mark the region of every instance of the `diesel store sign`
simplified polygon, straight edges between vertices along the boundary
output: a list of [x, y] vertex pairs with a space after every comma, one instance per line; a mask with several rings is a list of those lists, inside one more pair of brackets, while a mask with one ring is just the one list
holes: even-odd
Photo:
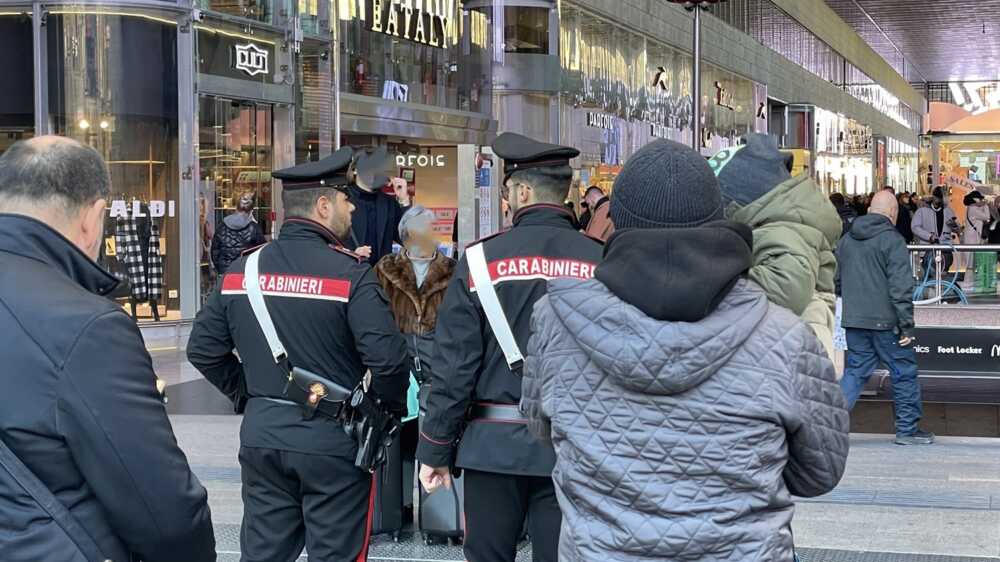
[[454, 0], [368, 0], [368, 11], [370, 15], [370, 30], [376, 32], [404, 39], [432, 47], [445, 48], [449, 47], [449, 28], [456, 14], [456, 4]]
[[943, 372], [966, 373], [1000, 377], [1000, 329], [978, 328], [922, 327], [915, 330], [916, 341], [913, 347], [917, 354], [918, 365], [921, 372]]

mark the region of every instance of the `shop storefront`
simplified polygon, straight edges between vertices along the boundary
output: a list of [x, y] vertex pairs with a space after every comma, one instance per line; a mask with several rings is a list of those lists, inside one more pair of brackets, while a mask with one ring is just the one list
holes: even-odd
[[[575, 164], [580, 170], [580, 186], [599, 185], [609, 192], [616, 174], [631, 155], [654, 139], [663, 138], [690, 144], [692, 124], [691, 83], [692, 61], [690, 55], [575, 6], [563, 5], [561, 12], [561, 57], [562, 75], [559, 118], [561, 142], [580, 148], [581, 155]], [[701, 152], [707, 156], [735, 144], [740, 136], [759, 129], [758, 98], [766, 101], [766, 87], [706, 63], [702, 73], [702, 127]]]
[[[243, 196], [254, 199], [253, 216], [267, 236], [273, 235], [282, 220], [279, 183], [272, 180], [273, 170], [329, 155], [339, 141], [363, 146], [388, 145], [398, 154], [399, 173], [410, 180], [418, 202], [436, 210], [442, 241], [450, 242], [459, 203], [459, 171], [469, 168], [467, 183], [474, 186], [475, 147], [489, 142], [497, 129], [491, 113], [491, 34], [485, 14], [464, 9], [460, 2], [425, 3], [419, 9], [396, 1], [278, 2], [229, 3], [222, 0], [201, 0], [197, 10], [174, 3], [124, 2], [79, 6], [6, 6], [0, 12], [0, 49], [7, 61], [8, 86], [0, 92], [0, 153], [15, 141], [39, 134], [63, 134], [95, 147], [108, 162], [113, 184], [100, 263], [130, 284], [117, 301], [145, 327], [173, 325], [191, 320], [218, 278], [209, 250], [215, 229]], [[340, 138], [333, 118], [338, 77], [342, 94]], [[336, 62], [335, 33], [340, 33], [340, 65]]]
[[474, 190], [474, 154], [476, 147], [489, 143], [496, 131], [496, 122], [492, 120], [492, 62], [490, 48], [492, 37], [486, 11], [466, 9], [461, 2], [450, 0], [411, 5], [395, 0], [340, 0], [337, 20], [342, 40], [339, 73], [341, 113], [340, 143], [363, 147], [386, 146], [396, 159], [397, 174], [408, 182], [413, 202], [431, 209], [437, 217], [434, 227], [442, 244], [451, 245], [460, 206], [471, 214], [472, 204], [461, 204], [460, 184]]
[[271, 172], [275, 167], [293, 164], [293, 154], [275, 150], [275, 146], [291, 146], [294, 95], [290, 55], [283, 55], [283, 34], [273, 28], [235, 23], [207, 15], [194, 22], [189, 11], [172, 6], [156, 10], [140, 6], [47, 7], [36, 14], [0, 16], [0, 35], [20, 60], [14, 96], [3, 101], [3, 120], [10, 140], [45, 133], [68, 136], [94, 147], [108, 163], [113, 188], [105, 224], [105, 242], [98, 262], [127, 283], [116, 298], [137, 321], [169, 324], [191, 319], [217, 278], [208, 253], [214, 229], [242, 194], [252, 194], [256, 207], [254, 216], [267, 234], [271, 234], [277, 195], [272, 187]]

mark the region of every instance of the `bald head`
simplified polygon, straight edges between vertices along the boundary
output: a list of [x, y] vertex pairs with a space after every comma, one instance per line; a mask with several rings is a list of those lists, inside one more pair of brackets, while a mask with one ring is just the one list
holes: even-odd
[[43, 206], [51, 209], [61, 206], [66, 213], [72, 213], [81, 207], [108, 196], [110, 189], [110, 179], [107, 168], [101, 157], [95, 150], [69, 138], [47, 135], [15, 143], [0, 158], [0, 211], [10, 212], [14, 208]]
[[41, 221], [60, 232], [92, 256], [96, 256], [103, 222], [103, 215], [111, 185], [109, 172], [101, 156], [93, 149], [69, 138], [54, 136], [42, 136], [15, 143], [0, 158], [0, 212], [26, 215]]
[[882, 215], [888, 217], [894, 225], [898, 215], [898, 203], [893, 193], [887, 190], [882, 190], [874, 195], [869, 208], [869, 213]]

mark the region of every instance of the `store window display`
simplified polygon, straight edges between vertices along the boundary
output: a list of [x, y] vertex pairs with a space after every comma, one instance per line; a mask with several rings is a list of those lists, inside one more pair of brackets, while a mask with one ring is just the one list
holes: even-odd
[[345, 92], [411, 104], [421, 104], [487, 114], [491, 112], [491, 75], [490, 38], [487, 15], [482, 11], [463, 11], [460, 1], [450, 0], [424, 3], [419, 9], [398, 0], [341, 0], [339, 18], [341, 37], [341, 87]]
[[5, 134], [0, 137], [0, 155], [16, 141], [34, 137], [34, 109], [33, 100], [34, 92], [32, 27], [30, 18], [20, 14], [0, 14], [0, 53], [3, 53], [5, 82], [13, 86], [0, 89], [0, 128]]
[[180, 319], [178, 129], [176, 43], [177, 29], [172, 25], [134, 16], [90, 13], [50, 14], [45, 27], [48, 53], [49, 109], [54, 133], [79, 140], [95, 148], [107, 162], [114, 187], [105, 224], [105, 239], [99, 259], [101, 265], [128, 283], [128, 290], [119, 294], [119, 301], [138, 320]]

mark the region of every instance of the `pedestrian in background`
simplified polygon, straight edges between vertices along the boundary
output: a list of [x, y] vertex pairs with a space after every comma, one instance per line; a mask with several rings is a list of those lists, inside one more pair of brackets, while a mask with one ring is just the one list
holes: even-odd
[[888, 186], [884, 189], [892, 194], [896, 198], [898, 207], [898, 215], [895, 227], [907, 244], [911, 243], [913, 236], [911, 225], [912, 221], [912, 213], [909, 207], [908, 200], [908, 194], [904, 193], [896, 194], [893, 187]]
[[[980, 191], [973, 191], [965, 196], [963, 202], [966, 207], [966, 218], [961, 241], [966, 245], [982, 245], [988, 242], [990, 233], [996, 226], [988, 203]], [[996, 264], [997, 260], [995, 252], [964, 252], [964, 257], [966, 272], [974, 271], [974, 276], [966, 274], [965, 288], [981, 294], [991, 294], [996, 292]]]
[[847, 204], [846, 198], [839, 192], [830, 194], [829, 199], [835, 208], [842, 221], [842, 235], [846, 234], [850, 229], [851, 224], [858, 216], [853, 206]]
[[[931, 245], [941, 244], [951, 245], [953, 241], [953, 235], [959, 228], [955, 213], [951, 207], [945, 205], [945, 193], [940, 185], [933, 190], [932, 197], [927, 206], [918, 210], [912, 221], [911, 226], [916, 244]], [[943, 259], [942, 268], [943, 273], [947, 274], [954, 260], [953, 252], [944, 250], [941, 254]], [[924, 256], [922, 263], [925, 271], [934, 266], [932, 260], [935, 252], [927, 251]]]
[[846, 369], [841, 383], [848, 407], [852, 409], [876, 367], [881, 363], [889, 367], [895, 404], [896, 428], [896, 443], [902, 445], [929, 444], [934, 442], [934, 435], [918, 428], [923, 413], [913, 334], [913, 301], [914, 284], [907, 245], [894, 227], [898, 206], [891, 193], [884, 191], [875, 196], [870, 214], [855, 221], [849, 234], [841, 240], [838, 250], [838, 267], [837, 277], [843, 299], [843, 325], [846, 330], [848, 351]]
[[239, 199], [236, 211], [223, 219], [222, 224], [218, 226], [212, 239], [211, 248], [212, 261], [218, 275], [224, 274], [232, 263], [246, 250], [264, 244], [266, 240], [260, 226], [253, 217], [254, 197], [253, 193], [245, 193]]
[[843, 474], [848, 452], [849, 419], [830, 359], [810, 328], [788, 310], [769, 302], [766, 293], [746, 275], [753, 264], [753, 235], [747, 225], [723, 221], [723, 199], [711, 168], [697, 152], [677, 143], [660, 139], [633, 154], [616, 180], [610, 211], [616, 228], [593, 280], [552, 280], [547, 295], [536, 303], [524, 375], [522, 406], [536, 435], [552, 439], [558, 457], [554, 475], [564, 516], [558, 557], [562, 562], [652, 560], [788, 562], [793, 559], [793, 496], [817, 496], [833, 489]]
[[609, 199], [605, 194], [603, 190], [593, 185], [588, 191], [587, 198], [591, 212], [591, 217], [584, 229], [584, 231], [587, 235], [600, 240], [606, 241], [613, 231], [614, 227], [609, 217]]
[[833, 335], [835, 328], [835, 283], [836, 263], [834, 252], [844, 227], [836, 211], [808, 174], [791, 177], [793, 156], [778, 150], [776, 139], [768, 135], [750, 134], [744, 137], [744, 144], [721, 151], [708, 162], [719, 180], [726, 218], [747, 225], [753, 230], [753, 264], [749, 271], [749, 278], [763, 288], [771, 302], [787, 308], [802, 318], [814, 331], [831, 358], [834, 354]]
[[[0, 158], [0, 330], [4, 340], [0, 350], [0, 397], [0, 439], [45, 488], [27, 492], [25, 477], [12, 478], [8, 459], [0, 473], [0, 558], [5, 562], [92, 562], [100, 560], [160, 562], [208, 562], [216, 560], [214, 535], [206, 493], [177, 444], [140, 331], [121, 306], [106, 297], [119, 282], [94, 262], [104, 241], [103, 229], [111, 183], [107, 167], [96, 151], [68, 138], [45, 136], [15, 143]], [[75, 532], [53, 519], [56, 507], [66, 510]]]

